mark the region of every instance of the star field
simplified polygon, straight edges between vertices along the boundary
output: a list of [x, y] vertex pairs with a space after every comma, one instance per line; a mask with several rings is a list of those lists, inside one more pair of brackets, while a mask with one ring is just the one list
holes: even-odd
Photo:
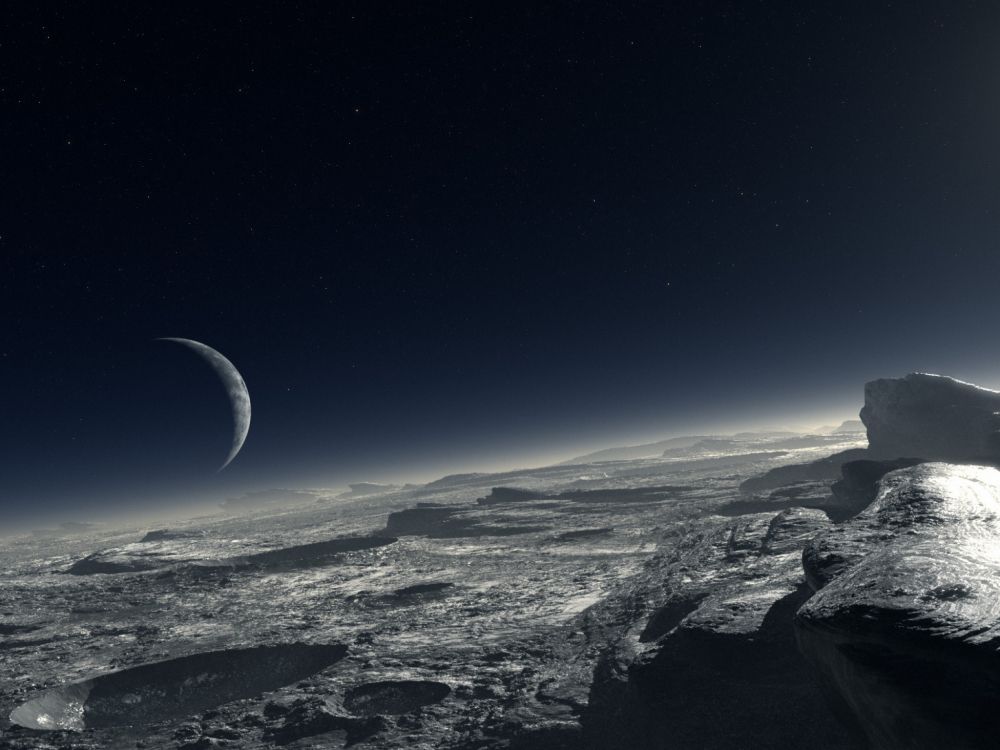
[[0, 220], [0, 300], [8, 323], [0, 337], [0, 447], [12, 468], [0, 482], [0, 502], [10, 507], [195, 491], [228, 438], [227, 416], [211, 378], [151, 342], [158, 336], [190, 337], [216, 347], [241, 368], [254, 400], [254, 426], [243, 452], [216, 487], [377, 478], [381, 475], [522, 461], [608, 440], [670, 434], [702, 424], [789, 419], [805, 410], [853, 410], [863, 379], [924, 368], [984, 380], [1000, 362], [986, 343], [997, 315], [1000, 57], [995, 48], [1000, 11], [982, 3], [687, 3], [607, 3], [420, 6], [370, 3], [94, 8], [65, 3], [42, 9], [6, 8], [0, 50], [4, 199]]

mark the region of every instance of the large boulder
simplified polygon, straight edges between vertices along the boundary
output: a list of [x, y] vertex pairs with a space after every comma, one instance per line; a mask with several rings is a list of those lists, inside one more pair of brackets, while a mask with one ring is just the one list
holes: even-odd
[[944, 376], [915, 373], [899, 378], [874, 380], [865, 385], [865, 404], [859, 414], [866, 427], [871, 456], [885, 458], [907, 457], [964, 462], [1000, 462], [1000, 393]]
[[1000, 697], [1000, 470], [983, 466], [927, 463], [891, 472], [881, 480], [875, 501], [853, 520], [827, 528], [808, 544], [803, 557], [807, 579], [818, 591], [797, 611], [796, 629], [801, 650], [817, 666], [874, 748], [993, 748], [1000, 723], [996, 710]]

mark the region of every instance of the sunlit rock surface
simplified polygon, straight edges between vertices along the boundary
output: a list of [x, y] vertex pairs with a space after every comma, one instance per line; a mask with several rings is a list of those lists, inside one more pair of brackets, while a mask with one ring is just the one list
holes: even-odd
[[803, 559], [808, 580], [819, 591], [797, 612], [796, 623], [802, 650], [817, 664], [875, 748], [983, 748], [996, 746], [1000, 695], [1000, 472], [991, 467], [929, 463], [889, 473], [882, 479], [876, 501], [852, 521], [823, 531], [807, 548]]
[[1000, 462], [1000, 393], [940, 375], [914, 373], [901, 378], [881, 379], [868, 382], [865, 387], [865, 403], [860, 415], [866, 427], [870, 452], [876, 457], [892, 458], [905, 457], [966, 462]]

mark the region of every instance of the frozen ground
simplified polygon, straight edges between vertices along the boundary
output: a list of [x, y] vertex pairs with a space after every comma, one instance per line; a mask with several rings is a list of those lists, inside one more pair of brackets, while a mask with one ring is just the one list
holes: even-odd
[[[564, 466], [503, 474], [452, 477], [403, 492], [192, 520], [141, 542], [150, 528], [87, 529], [51, 537], [26, 535], [2, 541], [0, 561], [0, 748], [235, 747], [545, 747], [614, 746], [614, 722], [625, 721], [646, 735], [627, 740], [633, 746], [657, 746], [656, 703], [640, 678], [666, 659], [681, 630], [753, 639], [777, 601], [797, 595], [801, 538], [827, 522], [819, 510], [790, 516], [779, 508], [733, 513], [741, 481], [785, 463], [801, 463], [859, 445], [857, 434], [779, 452], [751, 439], [718, 451], [679, 457]], [[709, 714], [700, 744], [696, 724], [678, 746], [722, 747], [748, 719], [730, 715], [731, 733]], [[830, 747], [850, 747], [827, 715], [817, 716], [808, 732], [830, 731]], [[302, 651], [290, 643], [347, 649]], [[823, 711], [819, 700], [804, 694], [808, 710]], [[494, 487], [519, 488], [527, 493], [491, 493]]]

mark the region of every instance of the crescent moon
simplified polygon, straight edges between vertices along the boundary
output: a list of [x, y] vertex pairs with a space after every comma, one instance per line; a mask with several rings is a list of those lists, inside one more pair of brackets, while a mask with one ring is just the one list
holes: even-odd
[[243, 378], [231, 361], [214, 349], [200, 342], [184, 338], [163, 337], [157, 340], [170, 341], [183, 345], [193, 350], [204, 358], [213, 368], [225, 387], [231, 404], [234, 429], [231, 449], [224, 463], [219, 467], [218, 471], [224, 470], [240, 451], [248, 434], [251, 418], [251, 407], [248, 389]]

